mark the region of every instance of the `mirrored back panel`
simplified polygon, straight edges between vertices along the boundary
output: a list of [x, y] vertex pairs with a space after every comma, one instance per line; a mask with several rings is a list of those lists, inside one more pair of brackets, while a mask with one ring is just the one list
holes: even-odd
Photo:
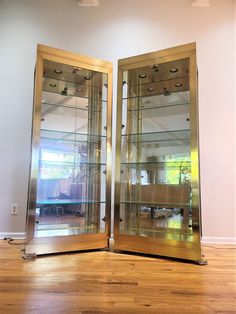
[[[35, 144], [33, 148], [35, 181], [31, 178], [31, 210], [32, 219], [28, 219], [28, 247], [36, 242], [42, 245], [43, 238], [60, 241], [60, 237], [86, 235], [95, 235], [102, 234], [107, 243], [109, 228], [106, 223], [110, 224], [110, 182], [107, 176], [110, 170], [108, 165], [109, 159], [107, 148], [110, 144], [111, 122], [110, 116], [111, 106], [108, 89], [108, 84], [110, 69], [95, 70], [78, 65], [76, 61], [74, 65], [66, 63], [66, 58], [63, 63], [42, 58], [40, 62], [42, 77], [36, 88], [40, 90], [40, 94], [36, 102], [34, 114], [37, 126], [34, 125], [34, 136]], [[73, 243], [75, 238], [71, 237]]]
[[[141, 55], [142, 61], [135, 57], [136, 63], [130, 58], [120, 61], [119, 74], [119, 86], [120, 90], [118, 101], [117, 123], [120, 128], [117, 137], [117, 160], [119, 187], [116, 191], [115, 226], [115, 248], [120, 249], [135, 251], [140, 244], [139, 250], [141, 251], [144, 244], [152, 243], [150, 250], [147, 245], [143, 252], [192, 259], [200, 259], [200, 249], [199, 232], [200, 214], [197, 145], [196, 76], [195, 49], [192, 45], [187, 53], [176, 54], [174, 48], [166, 51], [167, 55], [161, 58], [158, 53], [146, 54], [146, 61]], [[187, 251], [182, 253], [185, 246]], [[181, 250], [175, 250], [179, 246]]]

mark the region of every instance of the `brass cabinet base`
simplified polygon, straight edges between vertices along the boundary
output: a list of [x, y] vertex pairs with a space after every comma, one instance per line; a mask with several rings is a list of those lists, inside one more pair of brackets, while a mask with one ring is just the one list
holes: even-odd
[[66, 252], [79, 251], [108, 248], [108, 239], [106, 235], [102, 235], [94, 236], [94, 239], [90, 239], [89, 235], [85, 235], [88, 237], [82, 237], [82, 239], [79, 237], [65, 237], [61, 237], [61, 240], [56, 237], [54, 239], [46, 239], [39, 242], [33, 241], [29, 242], [26, 247], [25, 252], [25, 257], [29, 256], [33, 254], [40, 255], [58, 253]]
[[194, 243], [188, 242], [190, 243], [183, 242], [181, 243], [180, 241], [176, 244], [177, 241], [169, 241], [160, 239], [146, 238], [131, 236], [121, 235], [115, 239], [114, 245], [113, 247], [114, 251], [118, 250], [122, 251], [142, 253], [167, 257], [184, 259], [185, 260], [189, 260], [197, 262], [202, 260], [201, 252], [200, 252], [199, 248], [194, 245]]

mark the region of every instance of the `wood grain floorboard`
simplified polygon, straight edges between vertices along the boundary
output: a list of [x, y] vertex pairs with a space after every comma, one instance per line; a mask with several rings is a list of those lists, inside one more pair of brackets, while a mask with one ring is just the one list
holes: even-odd
[[204, 247], [204, 253], [208, 262], [208, 266], [203, 266], [160, 258], [155, 258], [137, 255], [121, 254], [101, 251], [55, 255], [39, 257], [35, 260], [22, 260], [21, 246], [9, 245], [6, 241], [0, 240], [0, 314], [17, 313], [15, 314], [34, 313], [38, 314], [103, 313], [187, 313], [218, 313], [236, 313], [236, 246], [220, 246]]

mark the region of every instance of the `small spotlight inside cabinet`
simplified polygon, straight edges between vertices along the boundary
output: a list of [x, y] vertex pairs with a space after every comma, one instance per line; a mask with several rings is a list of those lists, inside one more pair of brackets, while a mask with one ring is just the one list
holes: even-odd
[[141, 74], [140, 73], [139, 78], [143, 79], [147, 77], [147, 75], [145, 74]]
[[63, 73], [61, 72], [63, 71], [55, 69], [54, 72], [54, 73], [59, 74]]
[[183, 84], [181, 83], [177, 83], [176, 82], [175, 87], [179, 88], [183, 86]]
[[178, 68], [172, 67], [174, 68], [170, 68], [169, 72], [170, 70], [170, 73], [177, 73], [178, 72]]
[[152, 87], [150, 87], [146, 90], [149, 92], [155, 91], [154, 90], [154, 88]]

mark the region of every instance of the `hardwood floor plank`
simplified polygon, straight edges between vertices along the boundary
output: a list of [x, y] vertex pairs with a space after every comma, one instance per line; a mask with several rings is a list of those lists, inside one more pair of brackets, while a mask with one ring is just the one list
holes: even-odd
[[99, 313], [189, 313], [193, 314], [208, 313], [236, 313], [236, 251], [235, 246], [224, 248], [224, 246], [204, 247], [204, 252], [208, 263], [207, 267], [168, 259], [149, 257], [132, 254], [122, 254], [98, 251], [45, 256], [39, 257], [35, 260], [22, 260], [21, 246], [8, 245], [6, 241], [0, 241], [0, 313], [9, 314], [14, 313], [18, 314], [33, 313], [39, 314]]

